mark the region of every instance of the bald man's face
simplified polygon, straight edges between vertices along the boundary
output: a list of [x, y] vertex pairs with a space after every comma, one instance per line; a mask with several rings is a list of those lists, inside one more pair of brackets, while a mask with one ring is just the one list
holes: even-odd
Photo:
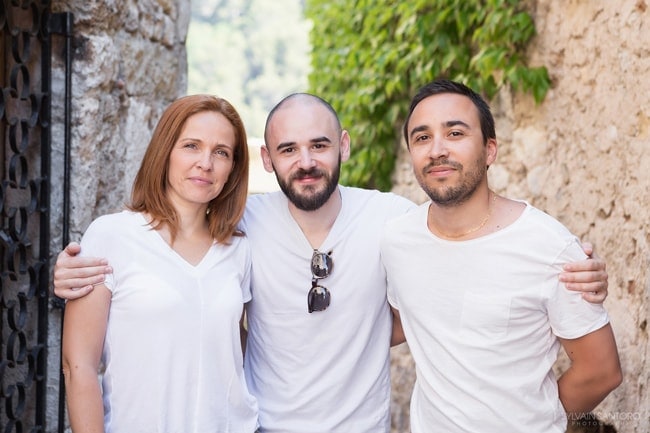
[[341, 163], [349, 157], [349, 138], [346, 132], [340, 130], [334, 115], [325, 107], [317, 102], [289, 101], [274, 113], [268, 124], [266, 134], [266, 147], [261, 151], [266, 170], [275, 172], [280, 188], [294, 205], [301, 210], [313, 211], [323, 206], [335, 191], [338, 183]]

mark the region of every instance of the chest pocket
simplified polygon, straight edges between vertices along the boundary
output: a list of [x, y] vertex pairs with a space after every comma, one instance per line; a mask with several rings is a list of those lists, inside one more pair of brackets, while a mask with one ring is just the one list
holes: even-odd
[[512, 297], [486, 295], [467, 292], [464, 297], [460, 321], [460, 334], [465, 337], [469, 338], [492, 339], [499, 339], [503, 338], [507, 335], [511, 309]]

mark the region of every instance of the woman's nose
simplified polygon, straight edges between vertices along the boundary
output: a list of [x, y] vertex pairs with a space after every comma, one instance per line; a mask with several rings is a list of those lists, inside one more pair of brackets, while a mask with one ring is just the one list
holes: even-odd
[[213, 155], [211, 151], [204, 151], [200, 153], [199, 158], [197, 164], [200, 168], [207, 171], [212, 169], [213, 161]]

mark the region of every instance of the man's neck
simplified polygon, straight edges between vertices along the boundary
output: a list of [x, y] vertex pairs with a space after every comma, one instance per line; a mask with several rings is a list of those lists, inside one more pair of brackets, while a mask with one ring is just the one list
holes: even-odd
[[342, 207], [342, 202], [341, 193], [338, 185], [327, 201], [319, 208], [313, 211], [305, 211], [297, 208], [293, 203], [289, 202], [289, 211], [292, 216], [301, 229], [306, 238], [312, 247], [316, 249], [322, 244], [336, 220]]
[[443, 238], [451, 240], [465, 240], [481, 236], [485, 228], [489, 225], [495, 206], [495, 201], [497, 196], [486, 187], [477, 191], [468, 200], [456, 205], [445, 205], [432, 202], [429, 207], [427, 222], [429, 230], [434, 234]]

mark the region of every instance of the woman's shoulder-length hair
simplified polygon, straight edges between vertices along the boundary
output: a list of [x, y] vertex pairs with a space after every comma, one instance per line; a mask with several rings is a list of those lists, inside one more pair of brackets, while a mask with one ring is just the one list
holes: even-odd
[[178, 216], [166, 194], [170, 154], [188, 118], [196, 114], [208, 111], [220, 113], [232, 124], [235, 134], [235, 146], [232, 171], [220, 194], [209, 203], [207, 216], [211, 235], [220, 243], [229, 243], [232, 236], [243, 236], [236, 227], [243, 216], [248, 190], [249, 154], [245, 129], [239, 114], [229, 102], [222, 98], [209, 95], [189, 95], [175, 100], [163, 113], [154, 131], [134, 181], [129, 208], [134, 211], [148, 213], [152, 218], [152, 226], [157, 229], [163, 225], [168, 225], [173, 240], [179, 228]]

